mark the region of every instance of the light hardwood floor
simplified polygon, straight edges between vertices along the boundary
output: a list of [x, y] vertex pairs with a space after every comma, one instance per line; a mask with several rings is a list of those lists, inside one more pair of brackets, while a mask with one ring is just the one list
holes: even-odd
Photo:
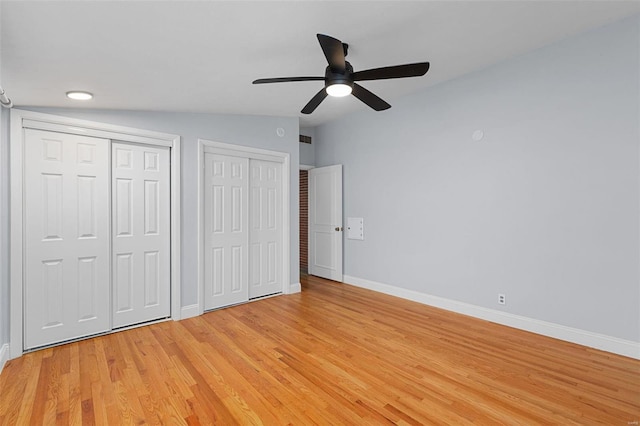
[[311, 277], [303, 279], [303, 291], [299, 294], [272, 298], [213, 312], [180, 322], [166, 322], [34, 352], [9, 362], [0, 376], [0, 423], [11, 425], [62, 424], [236, 424], [295, 425], [460, 424], [588, 424], [629, 425], [640, 420], [640, 361], [559, 341], [342, 284]]

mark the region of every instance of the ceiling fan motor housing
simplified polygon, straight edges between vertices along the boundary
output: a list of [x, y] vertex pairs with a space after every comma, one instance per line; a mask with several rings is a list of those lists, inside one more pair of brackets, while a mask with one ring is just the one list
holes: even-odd
[[328, 65], [325, 71], [325, 87], [336, 84], [344, 84], [353, 87], [354, 82], [352, 76], [353, 68], [349, 62], [345, 61], [345, 68], [344, 72], [340, 72], [340, 70], [334, 70]]

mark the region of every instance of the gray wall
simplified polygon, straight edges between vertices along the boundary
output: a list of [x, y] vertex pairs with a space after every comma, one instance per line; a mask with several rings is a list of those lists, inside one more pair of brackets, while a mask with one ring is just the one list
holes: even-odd
[[9, 127], [8, 123], [9, 111], [5, 108], [0, 107], [0, 347], [4, 344], [9, 342], [9, 213], [9, 153], [8, 149], [9, 141]]
[[[9, 114], [7, 109], [0, 107], [0, 347], [4, 344], [9, 342], [9, 262], [8, 241], [9, 237], [8, 218], [9, 205], [8, 200], [8, 140], [8, 118]], [[2, 59], [0, 53], [0, 71], [2, 68]], [[2, 5], [0, 1], [0, 18], [2, 14]], [[0, 86], [2, 86], [1, 72], [0, 74]]]
[[[298, 199], [299, 131], [297, 118], [176, 113], [98, 110], [78, 110], [26, 107], [19, 108], [88, 120], [180, 135], [182, 143], [182, 183], [181, 187], [182, 195], [181, 205], [182, 223], [182, 305], [187, 306], [197, 303], [197, 184], [198, 180], [197, 153], [197, 139], [202, 139], [254, 147], [289, 153], [291, 162], [290, 185], [291, 203], [290, 210], [291, 230], [290, 245], [291, 249], [290, 270], [290, 283], [299, 283], [299, 204]], [[282, 128], [286, 131], [284, 137], [279, 137], [276, 133], [277, 128]]]
[[302, 135], [308, 136], [312, 138], [312, 144], [300, 143], [300, 164], [312, 166], [315, 165], [315, 154], [313, 141], [315, 140], [315, 128], [300, 127], [299, 133]]
[[[364, 111], [316, 128], [316, 165], [344, 164], [344, 215], [365, 217], [365, 241], [344, 240], [344, 274], [632, 341], [640, 342], [639, 211], [640, 16], [608, 26], [594, 30], [393, 102], [393, 109], [380, 113]], [[470, 137], [475, 130], [484, 130], [484, 139], [477, 142]], [[506, 293], [507, 305], [497, 305], [497, 293]], [[375, 82], [366, 86], [375, 92]]]

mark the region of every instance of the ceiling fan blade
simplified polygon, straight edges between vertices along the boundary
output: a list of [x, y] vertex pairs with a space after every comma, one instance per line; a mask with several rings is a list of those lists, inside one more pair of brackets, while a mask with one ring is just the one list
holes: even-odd
[[365, 70], [353, 73], [352, 77], [354, 81], [389, 79], [411, 77], [417, 77], [426, 74], [429, 68], [429, 62], [423, 62], [421, 63], [417, 63], [393, 66]]
[[354, 96], [373, 109], [379, 111], [388, 109], [392, 106], [374, 94], [358, 84], [354, 83], [352, 93]]
[[254, 84], [275, 83], [286, 82], [309, 81], [323, 81], [325, 77], [283, 77], [279, 78], [270, 78], [258, 79], [252, 82]]
[[325, 88], [322, 88], [305, 106], [301, 111], [301, 113], [306, 114], [311, 114], [327, 96], [327, 92], [326, 92]]
[[317, 34], [317, 37], [322, 49], [331, 69], [336, 72], [341, 73], [345, 73], [345, 55], [343, 43], [339, 40], [329, 36], [321, 34]]

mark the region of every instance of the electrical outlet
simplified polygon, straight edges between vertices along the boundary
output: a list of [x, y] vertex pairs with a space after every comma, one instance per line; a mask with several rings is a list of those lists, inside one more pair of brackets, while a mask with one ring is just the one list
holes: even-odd
[[502, 305], [505, 305], [506, 303], [506, 295], [504, 294], [498, 294], [498, 303]]

